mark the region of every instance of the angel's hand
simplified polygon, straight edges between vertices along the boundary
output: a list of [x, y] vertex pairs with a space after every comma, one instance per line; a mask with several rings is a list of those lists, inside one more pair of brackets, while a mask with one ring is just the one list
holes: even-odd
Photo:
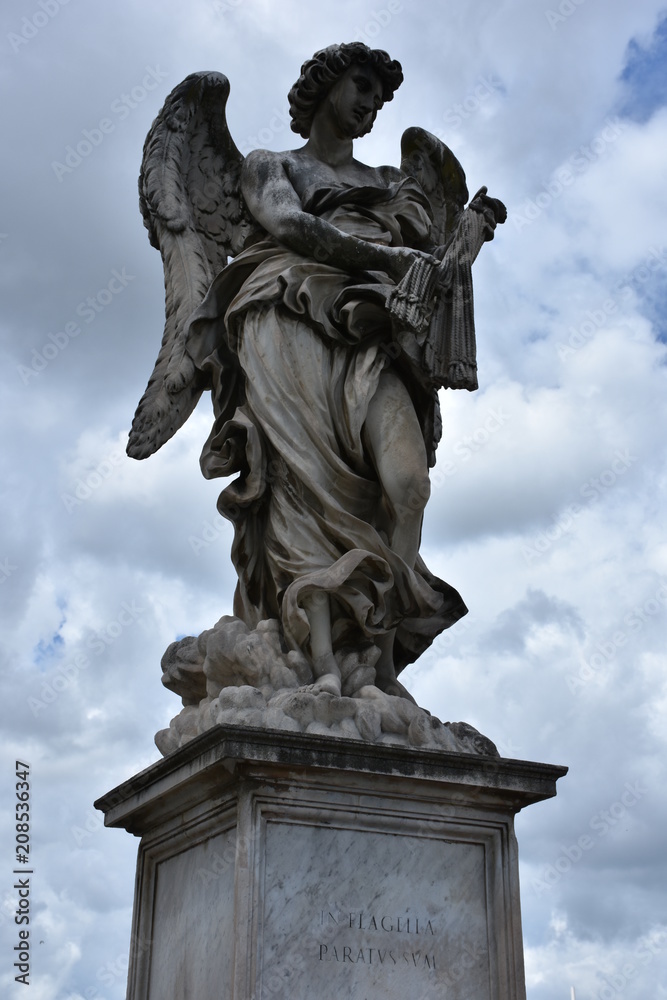
[[507, 216], [507, 210], [504, 204], [499, 200], [488, 196], [487, 189], [484, 185], [475, 195], [469, 204], [469, 208], [483, 215], [487, 228], [486, 240], [492, 240], [496, 225], [505, 223]]
[[416, 261], [421, 258], [434, 265], [439, 265], [440, 261], [433, 254], [406, 247], [385, 247], [383, 251], [383, 268], [397, 284]]

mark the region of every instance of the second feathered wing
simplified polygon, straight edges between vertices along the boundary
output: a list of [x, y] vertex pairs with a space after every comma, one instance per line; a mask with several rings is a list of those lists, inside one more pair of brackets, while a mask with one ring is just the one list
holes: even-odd
[[401, 170], [416, 179], [429, 199], [434, 217], [431, 232], [433, 243], [439, 247], [444, 247], [449, 243], [464, 210], [468, 197], [465, 174], [459, 161], [448, 147], [434, 135], [419, 127], [411, 127], [404, 132], [401, 139]]
[[419, 259], [407, 273], [390, 299], [390, 308], [395, 318], [405, 323], [417, 333], [425, 333], [421, 354], [422, 375], [434, 387], [477, 389], [477, 374], [471, 267], [483, 243], [493, 238], [495, 226], [506, 220], [506, 208], [499, 200], [487, 197], [486, 188], [481, 188], [465, 208], [468, 192], [463, 168], [450, 149], [435, 136], [421, 128], [413, 127], [404, 132], [401, 143], [401, 170], [418, 181], [429, 199], [433, 213], [432, 238], [435, 254], [441, 261], [439, 267]]
[[228, 78], [218, 72], [192, 73], [169, 94], [146, 139], [139, 182], [140, 206], [151, 244], [161, 251], [165, 283], [165, 326], [157, 361], [134, 417], [127, 450], [129, 456], [142, 460], [157, 451], [190, 416], [203, 390], [210, 387], [202, 373], [197, 371], [187, 351], [186, 334], [188, 319], [203, 300], [214, 276], [226, 265], [229, 256], [235, 256], [260, 229], [249, 214], [240, 190], [240, 174], [243, 158], [230, 136], [224, 113], [229, 92]]

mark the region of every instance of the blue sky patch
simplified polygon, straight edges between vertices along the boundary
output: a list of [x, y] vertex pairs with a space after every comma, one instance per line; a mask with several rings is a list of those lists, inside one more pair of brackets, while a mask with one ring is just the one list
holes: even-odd
[[657, 275], [652, 275], [650, 281], [642, 289], [640, 293], [642, 298], [642, 311], [653, 323], [655, 336], [661, 343], [667, 343], [667, 289], [665, 285], [664, 274], [661, 273]]
[[41, 667], [45, 667], [47, 663], [57, 657], [63, 650], [65, 643], [63, 638], [59, 633], [55, 633], [49, 642], [41, 639], [34, 649], [34, 660], [36, 664]]
[[645, 49], [633, 39], [628, 45], [626, 65], [621, 75], [626, 91], [620, 110], [623, 115], [641, 123], [646, 122], [657, 109], [667, 104], [667, 15], [659, 23], [649, 46]]

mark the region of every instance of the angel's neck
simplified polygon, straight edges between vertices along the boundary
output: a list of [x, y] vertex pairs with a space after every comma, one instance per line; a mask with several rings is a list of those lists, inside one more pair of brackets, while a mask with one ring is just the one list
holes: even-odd
[[330, 128], [320, 128], [318, 122], [314, 120], [311, 130], [310, 135], [304, 149], [314, 157], [322, 162], [326, 163], [333, 167], [339, 167], [351, 163], [353, 158], [353, 141], [349, 138], [340, 138], [335, 135]]

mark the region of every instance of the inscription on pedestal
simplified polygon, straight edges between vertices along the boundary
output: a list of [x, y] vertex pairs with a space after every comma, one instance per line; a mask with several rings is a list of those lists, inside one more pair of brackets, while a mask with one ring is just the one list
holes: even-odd
[[407, 994], [424, 1000], [440, 1000], [446, 991], [447, 1000], [491, 1000], [485, 896], [485, 849], [478, 843], [384, 833], [373, 830], [315, 827], [270, 822], [266, 827], [266, 852], [258, 940], [257, 1000], [273, 1000], [286, 994], [293, 1000], [364, 1000], [381, 996], [386, 1000], [403, 1000]]
[[[408, 937], [428, 936], [435, 937], [432, 920], [422, 918], [421, 927], [419, 918], [406, 914], [395, 917], [389, 915], [359, 912], [339, 913], [322, 910], [320, 917], [321, 926], [329, 928], [334, 926], [350, 932], [332, 944], [319, 943], [319, 961], [355, 964], [396, 966], [404, 963], [410, 967], [436, 969], [435, 953], [427, 951], [427, 942], [416, 950], [409, 950], [411, 943]], [[355, 931], [364, 931], [379, 935], [374, 946], [360, 947]]]

